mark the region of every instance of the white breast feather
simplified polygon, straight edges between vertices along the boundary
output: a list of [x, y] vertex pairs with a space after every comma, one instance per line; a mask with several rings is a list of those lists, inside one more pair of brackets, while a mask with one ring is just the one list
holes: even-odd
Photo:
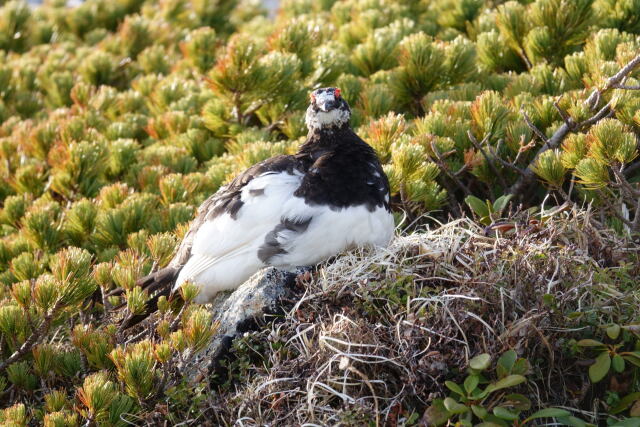
[[351, 207], [335, 211], [326, 206], [311, 206], [306, 204], [303, 199], [292, 195], [301, 183], [302, 174], [265, 173], [252, 180], [242, 191], [241, 199], [244, 203], [237, 213], [236, 219], [225, 213], [202, 225], [195, 236], [190, 258], [179, 274], [174, 290], [187, 280], [196, 283], [201, 289], [196, 302], [208, 302], [217, 292], [236, 288], [266, 264], [258, 258], [258, 251], [265, 241], [265, 236], [281, 223], [281, 219], [300, 220], [312, 218], [306, 230], [301, 233], [290, 230], [284, 230], [278, 234], [277, 240], [286, 252], [269, 260], [269, 264], [284, 269], [291, 269], [297, 266], [313, 265], [348, 248], [370, 244], [384, 246], [390, 241], [394, 230], [393, 217], [382, 206], [371, 212], [363, 206]]
[[371, 245], [378, 246], [386, 246], [392, 238], [394, 231], [394, 223], [393, 216], [383, 207], [377, 207], [372, 213], [365, 206], [347, 207], [337, 211], [324, 207], [317, 207], [314, 211], [314, 216], [305, 232], [295, 235], [295, 238], [289, 240], [283, 248], [288, 252], [278, 256], [271, 260], [271, 265], [283, 269], [290, 269], [298, 266], [313, 265], [318, 263], [349, 248]]

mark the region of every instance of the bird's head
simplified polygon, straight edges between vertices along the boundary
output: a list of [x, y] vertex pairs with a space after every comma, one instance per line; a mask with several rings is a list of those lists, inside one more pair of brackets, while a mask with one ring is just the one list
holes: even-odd
[[351, 113], [348, 103], [341, 97], [340, 89], [331, 87], [327, 88], [320, 88], [310, 93], [310, 104], [307, 110], [305, 121], [310, 131], [325, 129], [340, 128], [349, 122]]

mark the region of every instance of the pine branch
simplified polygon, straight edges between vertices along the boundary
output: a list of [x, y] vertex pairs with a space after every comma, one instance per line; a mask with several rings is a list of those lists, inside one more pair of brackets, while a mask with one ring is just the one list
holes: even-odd
[[[559, 146], [567, 135], [574, 131], [580, 130], [593, 125], [614, 113], [614, 111], [611, 107], [611, 102], [609, 102], [590, 118], [583, 121], [575, 125], [572, 125], [573, 119], [568, 116], [565, 121], [549, 139], [532, 123], [524, 111], [522, 111], [525, 121], [535, 134], [539, 136], [545, 143], [538, 151], [520, 177], [513, 186], [509, 189], [508, 194], [520, 194], [524, 192], [535, 179], [535, 174], [532, 167], [536, 162], [540, 155], [549, 149], [554, 149]], [[593, 109], [597, 107], [603, 92], [614, 88], [622, 82], [636, 67], [640, 66], [640, 55], [638, 55], [613, 76], [607, 80], [604, 88], [594, 90], [585, 103]]]
[[174, 331], [178, 329], [179, 324], [188, 304], [185, 300], [183, 305], [180, 309], [174, 320], [171, 323], [169, 329], [170, 331]]
[[545, 152], [549, 149], [553, 149], [560, 145], [561, 141], [572, 131], [566, 123], [561, 125], [551, 138], [541, 147], [527, 167], [524, 169], [523, 173], [513, 186], [509, 189], [508, 194], [512, 194], [514, 195], [522, 193], [530, 184], [535, 178], [535, 174], [532, 168], [541, 154]]
[[594, 89], [594, 90], [586, 101], [586, 102], [592, 109], [596, 107], [601, 96], [605, 92], [611, 89], [619, 88], [622, 89], [621, 84], [636, 67], [640, 66], [640, 55], [638, 55], [628, 63], [617, 73], [613, 76], [609, 78], [602, 89]]
[[435, 156], [435, 160], [437, 165], [450, 179], [454, 181], [459, 188], [466, 194], [464, 195], [470, 195], [471, 193], [469, 189], [465, 184], [461, 182], [459, 178], [452, 173], [451, 172], [444, 162], [440, 153], [435, 145], [435, 141], [431, 141], [431, 147]]
[[629, 176], [639, 169], [640, 169], [640, 161], [637, 161], [624, 169], [623, 172], [626, 175], [624, 176]]
[[592, 117], [581, 122], [576, 126], [576, 130], [586, 127], [590, 126], [605, 118], [609, 117], [614, 112], [611, 108], [611, 102], [609, 102]]
[[467, 171], [468, 167], [466, 164], [463, 164], [461, 168], [453, 174], [456, 176], [459, 176], [463, 174], [463, 173]]
[[619, 168], [615, 166], [611, 168], [618, 184], [628, 195], [631, 198], [640, 197], [640, 191], [633, 188]]
[[635, 90], [640, 90], [640, 85], [631, 86], [627, 85], [620, 84], [612, 86], [612, 88], [616, 89]]
[[536, 126], [533, 123], [530, 119], [527, 113], [522, 108], [521, 112], [523, 115], [525, 122], [530, 129], [547, 145], [549, 141], [545, 134]]
[[627, 226], [632, 230], [634, 229], [634, 223], [630, 221], [621, 214], [618, 210], [614, 208], [612, 210], [615, 216], [620, 220]]
[[46, 335], [53, 319], [57, 311], [64, 305], [61, 299], [59, 300], [49, 313], [46, 314], [41, 324], [29, 337], [21, 346], [19, 349], [14, 352], [11, 356], [0, 363], [0, 371], [2, 371], [13, 363], [18, 361], [33, 349]]
[[635, 210], [634, 215], [634, 219], [632, 223], [631, 228], [632, 231], [636, 231], [640, 230], [640, 197], [639, 197], [636, 202]]
[[248, 108], [244, 112], [242, 115], [243, 117], [247, 117], [253, 114], [265, 104], [267, 102], [261, 101], [260, 102], [256, 102]]
[[[504, 166], [513, 170], [519, 174], [520, 175], [524, 175], [525, 171], [517, 166], [516, 165], [519, 158], [520, 152], [518, 154], [513, 162], [509, 162], [503, 159], [499, 156], [498, 157], [497, 152], [492, 152], [492, 153], [494, 157], [498, 162]], [[505, 188], [507, 188], [506, 185]], [[495, 150], [498, 151], [500, 150]]]
[[559, 102], [562, 97], [561, 95], [559, 99], [554, 101], [553, 104], [554, 107], [561, 117], [565, 123], [570, 129], [574, 129], [576, 125], [575, 121], [573, 119], [559, 104]]
[[497, 168], [491, 157], [487, 153], [482, 147], [488, 140], [491, 134], [489, 133], [485, 136], [481, 142], [478, 142], [474, 135], [473, 135], [471, 131], [467, 131], [468, 137], [474, 147], [481, 152], [481, 153], [486, 160], [490, 168], [499, 180], [503, 188], [506, 189], [508, 186], [506, 181], [503, 176]]

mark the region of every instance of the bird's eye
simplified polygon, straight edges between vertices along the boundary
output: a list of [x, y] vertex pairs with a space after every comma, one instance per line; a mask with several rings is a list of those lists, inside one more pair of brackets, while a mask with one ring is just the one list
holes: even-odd
[[338, 88], [336, 88], [334, 92], [334, 96], [337, 98], [340, 98], [341, 96], [341, 90]]

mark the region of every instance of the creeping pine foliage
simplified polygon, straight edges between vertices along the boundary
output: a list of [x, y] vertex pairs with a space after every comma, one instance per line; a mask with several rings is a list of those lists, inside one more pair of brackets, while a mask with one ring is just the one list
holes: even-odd
[[[532, 425], [538, 423], [637, 425], [640, 414], [640, 350], [637, 235], [640, 230], [640, 164], [637, 157], [640, 117], [640, 1], [636, 0], [286, 0], [273, 20], [254, 0], [89, 0], [70, 8], [55, 0], [34, 9], [22, 1], [0, 1], [0, 421], [4, 425], [142, 425], [162, 422], [191, 424], [350, 425]], [[180, 368], [217, 333], [209, 310], [191, 304], [197, 289], [183, 287], [184, 307], [162, 297], [151, 320], [135, 331], [121, 331], [118, 320], [144, 312], [150, 295], [135, 285], [136, 278], [167, 265], [199, 204], [240, 171], [270, 156], [294, 152], [305, 136], [304, 114], [310, 89], [337, 85], [352, 107], [352, 126], [377, 152], [391, 183], [393, 208], [406, 229], [390, 249], [373, 253], [351, 252], [320, 268], [281, 322], [237, 340], [225, 375], [211, 382], [181, 378]], [[438, 221], [474, 216], [438, 226]]]

